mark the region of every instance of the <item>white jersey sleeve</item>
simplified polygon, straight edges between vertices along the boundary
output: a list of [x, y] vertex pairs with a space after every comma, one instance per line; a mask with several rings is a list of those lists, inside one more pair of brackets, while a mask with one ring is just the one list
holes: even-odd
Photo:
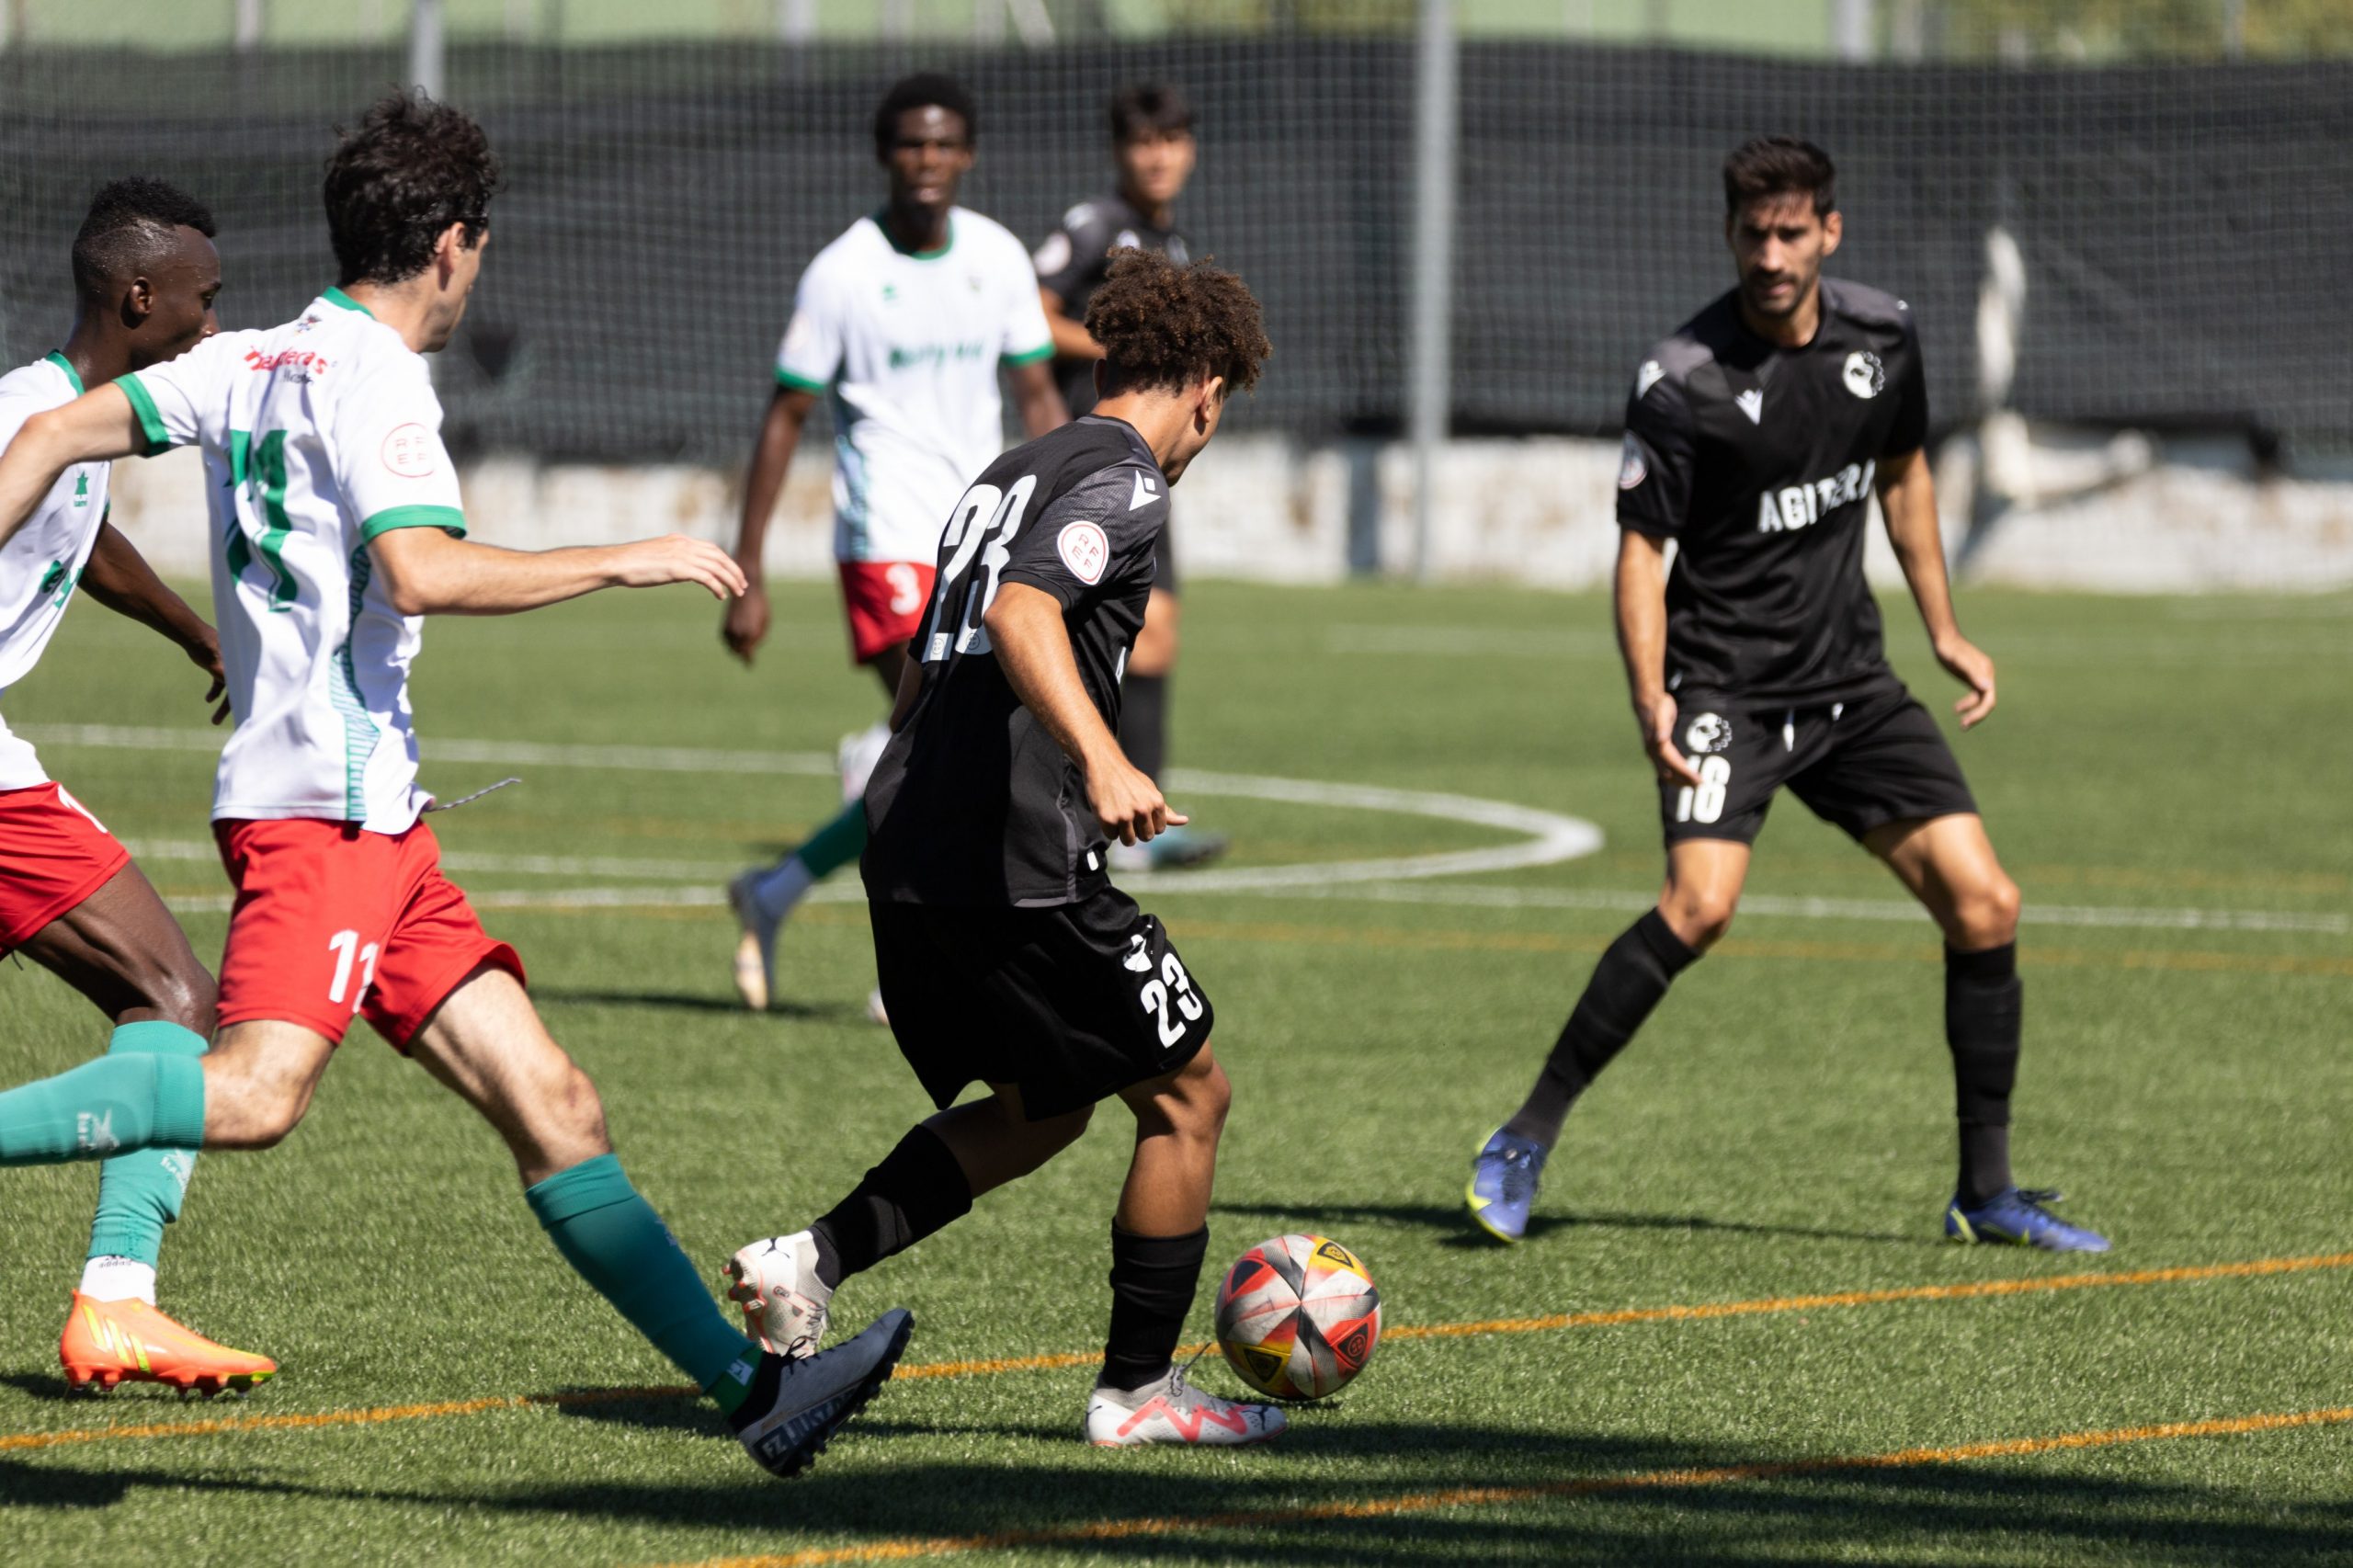
[[824, 264], [835, 253], [830, 249], [816, 259], [804, 273], [796, 292], [793, 312], [779, 347], [775, 373], [779, 385], [822, 395], [829, 390], [843, 366], [847, 325], [839, 291], [829, 286]]
[[1050, 327], [1044, 313], [1038, 278], [1029, 256], [1020, 250], [1017, 240], [1012, 242], [999, 272], [1004, 314], [999, 356], [1007, 364], [1024, 365], [1044, 361], [1052, 356], [1053, 345]]
[[[244, 369], [244, 357], [258, 333], [216, 334], [173, 359], [122, 377], [114, 382], [130, 399], [141, 429], [143, 457], [176, 447], [199, 444], [210, 435], [217, 446], [222, 438], [217, 427], [227, 402], [222, 385], [227, 377]], [[216, 428], [207, 430], [208, 417]]]
[[443, 415], [423, 358], [386, 355], [365, 381], [347, 390], [335, 411], [335, 426], [327, 449], [336, 482], [363, 542], [394, 528], [433, 526], [462, 538], [465, 528], [457, 474], [439, 435]]

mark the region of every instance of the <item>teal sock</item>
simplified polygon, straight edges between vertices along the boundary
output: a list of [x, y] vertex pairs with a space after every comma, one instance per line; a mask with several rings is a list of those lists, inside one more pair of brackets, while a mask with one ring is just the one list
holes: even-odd
[[655, 1211], [633, 1188], [615, 1155], [608, 1153], [582, 1162], [526, 1189], [526, 1199], [563, 1257], [642, 1335], [732, 1414], [745, 1396], [760, 1355], [756, 1346], [727, 1322]]
[[202, 1145], [205, 1097], [203, 1073], [199, 1057], [143, 1051], [110, 1054], [58, 1075], [0, 1093], [0, 1166], [106, 1158], [127, 1152], [152, 1148], [186, 1150]]
[[802, 862], [813, 881], [821, 880], [860, 857], [868, 837], [867, 819], [863, 800], [850, 802], [843, 811], [795, 850], [795, 857]]
[[[178, 1217], [197, 1154], [195, 1145], [180, 1147], [153, 1147], [107, 1159], [101, 1166], [98, 1200], [90, 1240], [88, 1257], [119, 1256], [131, 1258], [153, 1267], [158, 1261], [165, 1226]], [[121, 1025], [112, 1033], [108, 1056], [142, 1053], [179, 1058], [201, 1057], [209, 1043], [192, 1030], [168, 1021], [155, 1020]]]

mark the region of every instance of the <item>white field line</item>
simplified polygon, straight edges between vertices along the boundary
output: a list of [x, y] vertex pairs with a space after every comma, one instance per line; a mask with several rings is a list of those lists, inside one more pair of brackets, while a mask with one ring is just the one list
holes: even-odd
[[[1154, 893], [1241, 893], [1497, 908], [1546, 908], [1637, 913], [1655, 902], [1651, 892], [1427, 884], [1427, 879], [1541, 867], [1591, 854], [1602, 846], [1602, 834], [1588, 822], [1540, 809], [1445, 793], [1174, 769], [1168, 782], [1175, 792], [1421, 815], [1522, 834], [1520, 843], [1423, 856], [1180, 872], [1122, 879], [1132, 891]], [[697, 881], [693, 886], [495, 892], [472, 895], [484, 908], [699, 907], [723, 904], [722, 882], [742, 868], [736, 862], [449, 852], [443, 861], [454, 872]], [[437, 740], [435, 756], [492, 764], [603, 767], [676, 772], [833, 774], [834, 763], [818, 754]], [[2353, 917], [2343, 913], [2040, 904], [2029, 902], [2022, 914], [2026, 924], [2100, 928], [2353, 934]], [[1917, 922], [1927, 916], [1910, 901], [1749, 895], [1741, 902], [1744, 915], [1868, 922]], [[28, 727], [20, 733], [38, 743], [136, 749], [209, 750], [219, 744], [217, 731], [90, 725]], [[142, 858], [209, 861], [217, 858], [211, 843], [196, 840], [131, 842]], [[226, 894], [171, 901], [182, 912], [223, 911]], [[812, 895], [828, 903], [858, 901], [856, 885], [841, 881]]]

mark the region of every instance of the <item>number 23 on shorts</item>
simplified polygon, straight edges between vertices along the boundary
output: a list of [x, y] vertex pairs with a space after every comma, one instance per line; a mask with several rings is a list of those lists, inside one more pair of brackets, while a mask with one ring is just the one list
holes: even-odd
[[[1147, 981], [1139, 991], [1142, 1009], [1154, 1015], [1160, 1041], [1164, 1048], [1174, 1048], [1184, 1037], [1190, 1022], [1199, 1020], [1206, 1008], [1178, 957], [1173, 951], [1163, 956], [1159, 977]], [[1171, 1017], [1171, 1001], [1180, 1018]]]

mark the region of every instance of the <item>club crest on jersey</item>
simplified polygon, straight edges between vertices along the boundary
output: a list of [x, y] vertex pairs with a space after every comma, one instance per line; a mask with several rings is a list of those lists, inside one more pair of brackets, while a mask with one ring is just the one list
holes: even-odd
[[1885, 375], [1883, 364], [1877, 355], [1868, 351], [1858, 350], [1849, 354], [1844, 364], [1843, 378], [1847, 389], [1857, 398], [1868, 400], [1876, 397], [1885, 387]]
[[1624, 436], [1620, 471], [1618, 480], [1619, 488], [1622, 491], [1631, 491], [1640, 486], [1648, 476], [1640, 443], [1634, 434], [1630, 431]]
[[1732, 743], [1732, 727], [1728, 719], [1712, 712], [1705, 712], [1695, 717], [1687, 728], [1684, 738], [1686, 754], [1697, 756], [1715, 755], [1727, 750]]
[[1079, 520], [1065, 525], [1057, 537], [1057, 550], [1064, 564], [1082, 581], [1091, 585], [1099, 582], [1108, 562], [1108, 542], [1104, 530], [1093, 522]]

